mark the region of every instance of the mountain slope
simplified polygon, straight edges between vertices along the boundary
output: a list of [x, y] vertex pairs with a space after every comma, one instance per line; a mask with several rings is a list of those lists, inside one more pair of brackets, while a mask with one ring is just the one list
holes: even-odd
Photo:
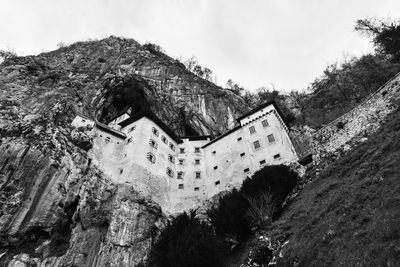
[[389, 116], [378, 132], [370, 136], [368, 140], [346, 154], [327, 168], [316, 178], [301, 191], [279, 220], [274, 223], [271, 234], [275, 240], [283, 242], [290, 241], [283, 249], [282, 266], [398, 266], [400, 262], [400, 182], [399, 178], [400, 146], [400, 109]]
[[111, 37], [100, 41], [77, 43], [55, 51], [34, 56], [12, 58], [0, 63], [0, 266], [133, 266], [145, 258], [154, 238], [165, 223], [165, 217], [156, 202], [139, 195], [131, 185], [114, 183], [92, 163], [85, 150], [91, 137], [72, 129], [70, 124], [77, 111], [103, 122], [129, 107], [135, 111], [150, 109], [180, 134], [192, 135], [201, 134], [219, 134], [235, 124], [234, 118], [247, 110], [241, 98], [187, 71], [182, 64], [162, 53], [148, 50], [133, 40]]

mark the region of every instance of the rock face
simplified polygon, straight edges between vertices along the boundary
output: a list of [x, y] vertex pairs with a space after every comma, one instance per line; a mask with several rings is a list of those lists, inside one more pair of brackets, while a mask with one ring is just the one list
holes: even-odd
[[326, 125], [313, 134], [312, 139], [311, 148], [313, 155], [314, 164], [323, 167], [335, 160], [343, 152], [349, 150], [357, 144], [366, 141], [371, 134], [377, 131], [388, 115], [399, 107], [400, 91], [400, 76], [399, 73], [363, 102], [352, 110]]
[[92, 146], [91, 136], [84, 130], [74, 130], [68, 126], [78, 111], [101, 121], [107, 120], [128, 107], [132, 107], [134, 112], [149, 108], [181, 135], [209, 134], [214, 135], [225, 131], [235, 124], [234, 118], [247, 110], [241, 98], [188, 72], [181, 63], [161, 53], [148, 50], [133, 40], [111, 37], [100, 41], [79, 43], [48, 53], [33, 56], [10, 59], [0, 64], [0, 266], [133, 266], [145, 259], [152, 241], [165, 223], [165, 217], [157, 204], [139, 194], [128, 184], [113, 182], [95, 166], [86, 151]]

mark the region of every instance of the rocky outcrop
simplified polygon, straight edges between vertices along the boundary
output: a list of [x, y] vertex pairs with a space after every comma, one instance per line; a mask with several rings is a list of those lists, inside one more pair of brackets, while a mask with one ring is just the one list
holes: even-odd
[[[161, 210], [157, 204], [140, 196], [131, 186], [124, 184], [114, 184], [95, 167], [91, 165], [91, 161], [83, 151], [76, 147], [57, 151], [43, 151], [18, 139], [9, 140], [0, 146], [0, 164], [1, 168], [0, 177], [0, 260], [1, 266], [28, 266], [32, 263], [42, 266], [132, 266], [145, 258], [152, 241], [163, 224], [163, 218]], [[60, 140], [68, 141], [61, 134]]]
[[225, 131], [235, 123], [234, 118], [246, 110], [241, 98], [187, 71], [181, 63], [163, 54], [148, 50], [133, 40], [111, 37], [100, 41], [79, 43], [48, 53], [33, 56], [7, 59], [0, 66], [0, 266], [133, 266], [145, 259], [153, 240], [166, 221], [159, 206], [150, 199], [143, 197], [129, 184], [113, 182], [95, 166], [86, 152], [92, 145], [90, 130], [69, 128], [72, 118], [79, 112], [104, 122], [129, 106], [135, 111], [150, 109], [180, 134], [217, 134]]

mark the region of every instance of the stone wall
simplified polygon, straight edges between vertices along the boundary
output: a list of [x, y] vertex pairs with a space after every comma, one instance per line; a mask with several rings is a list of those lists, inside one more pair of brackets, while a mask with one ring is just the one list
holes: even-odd
[[373, 94], [366, 99], [359, 105], [352, 110], [326, 125], [313, 134], [313, 139], [311, 146], [314, 164], [322, 166], [331, 162], [339, 156], [341, 152], [346, 151], [358, 143], [366, 140], [370, 134], [376, 131], [389, 114], [399, 107], [400, 89], [400, 74], [397, 74]]

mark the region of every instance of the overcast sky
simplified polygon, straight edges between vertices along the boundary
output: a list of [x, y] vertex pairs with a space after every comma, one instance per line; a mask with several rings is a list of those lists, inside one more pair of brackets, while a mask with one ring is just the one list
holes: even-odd
[[213, 70], [217, 77], [218, 84], [224, 85], [227, 79], [231, 78], [237, 83], [250, 90], [273, 84], [279, 90], [303, 89], [319, 75], [327, 65], [348, 56], [365, 54], [372, 50], [369, 40], [353, 31], [355, 20], [373, 16], [400, 18], [400, 0], [259, 0], [141, 0], [67, 0], [0, 0], [0, 49], [13, 49], [20, 55], [35, 54], [56, 49], [59, 42], [69, 43], [90, 38], [102, 38], [114, 35], [133, 38], [142, 43], [149, 41], [160, 45], [170, 56], [188, 58], [195, 55], [201, 64]]

